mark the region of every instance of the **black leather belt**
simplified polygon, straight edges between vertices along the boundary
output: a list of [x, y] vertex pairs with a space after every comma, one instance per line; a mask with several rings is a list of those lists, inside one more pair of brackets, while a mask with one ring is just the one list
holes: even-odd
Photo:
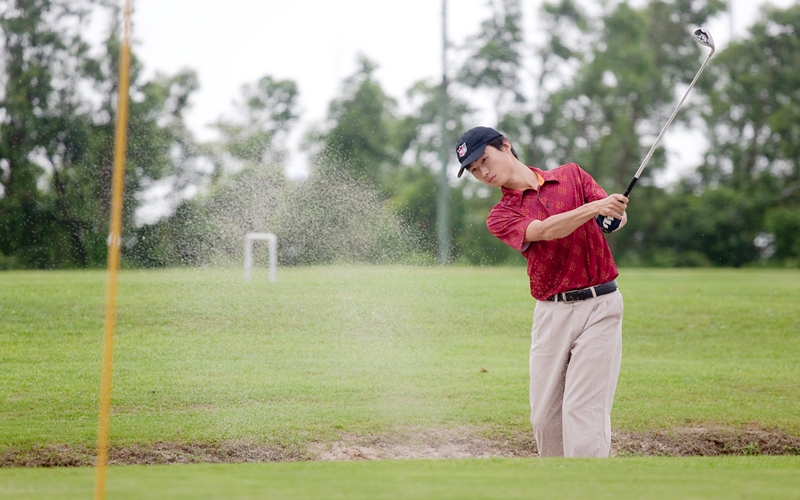
[[545, 299], [546, 301], [565, 302], [565, 303], [584, 300], [595, 297], [614, 292], [618, 287], [616, 281], [613, 280], [606, 283], [587, 288], [569, 291], [555, 294]]

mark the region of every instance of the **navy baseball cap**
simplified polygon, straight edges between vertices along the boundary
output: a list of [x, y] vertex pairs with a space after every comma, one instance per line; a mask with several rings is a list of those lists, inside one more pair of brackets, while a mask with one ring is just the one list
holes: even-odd
[[463, 172], [468, 165], [482, 156], [488, 142], [503, 135], [493, 128], [479, 126], [471, 129], [464, 133], [458, 141], [456, 145], [456, 153], [461, 166], [458, 173], [459, 178], [462, 176]]

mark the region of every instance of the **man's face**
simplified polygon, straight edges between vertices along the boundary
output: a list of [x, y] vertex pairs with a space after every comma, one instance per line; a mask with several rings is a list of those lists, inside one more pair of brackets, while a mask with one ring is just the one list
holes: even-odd
[[514, 157], [512, 152], [510, 143], [504, 139], [502, 149], [499, 150], [492, 146], [486, 146], [483, 155], [469, 165], [467, 169], [475, 178], [484, 183], [491, 186], [498, 187], [502, 186], [510, 177], [514, 167]]

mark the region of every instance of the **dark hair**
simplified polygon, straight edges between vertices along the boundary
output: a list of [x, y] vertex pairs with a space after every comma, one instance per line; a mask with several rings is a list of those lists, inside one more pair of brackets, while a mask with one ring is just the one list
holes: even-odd
[[[501, 135], [487, 142], [487, 146], [491, 146], [498, 150], [502, 150], [503, 144], [503, 140], [507, 138]], [[511, 147], [511, 151], [515, 158], [519, 159], [518, 155], [514, 149], [513, 144]], [[509, 143], [510, 145], [510, 140]]]

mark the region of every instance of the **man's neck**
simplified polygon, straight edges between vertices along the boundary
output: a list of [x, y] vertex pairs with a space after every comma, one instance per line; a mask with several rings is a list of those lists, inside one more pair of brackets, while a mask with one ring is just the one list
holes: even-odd
[[507, 189], [518, 190], [532, 189], [537, 190], [539, 186], [539, 179], [535, 172], [530, 168], [518, 160], [517, 160], [511, 176], [506, 183], [502, 186]]

